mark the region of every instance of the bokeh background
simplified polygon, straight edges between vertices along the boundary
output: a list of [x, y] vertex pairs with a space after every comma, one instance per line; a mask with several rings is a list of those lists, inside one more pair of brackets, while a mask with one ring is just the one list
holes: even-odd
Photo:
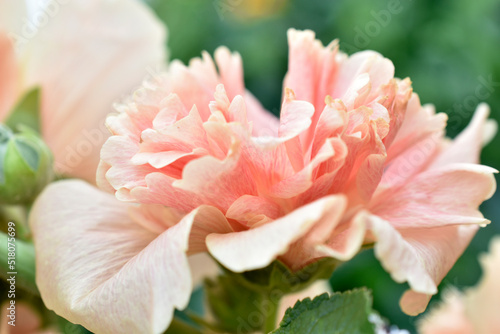
[[[289, 0], [147, 0], [148, 3], [169, 28], [168, 48], [171, 58], [188, 62], [190, 58], [199, 56], [203, 49], [212, 53], [221, 44], [241, 53], [244, 63], [246, 85], [268, 109], [278, 115], [281, 100], [282, 80], [287, 68], [287, 47], [286, 32], [288, 28], [312, 29], [325, 44], [338, 37], [341, 49], [349, 54], [366, 49], [376, 50], [394, 62], [397, 77], [411, 77], [415, 93], [419, 93], [422, 103], [434, 103], [438, 112], [446, 112], [450, 117], [447, 133], [452, 138], [467, 125], [478, 103], [487, 102], [492, 108], [492, 118], [500, 119], [500, 2], [496, 0]], [[404, 315], [399, 308], [399, 298], [407, 286], [394, 283], [375, 258], [372, 251], [364, 251], [353, 260], [339, 268], [330, 279], [333, 289], [339, 291], [366, 285], [373, 290], [375, 308], [392, 323], [414, 332], [416, 318]], [[491, 237], [500, 234], [500, 195], [498, 194], [481, 206], [484, 214], [493, 223], [481, 229], [465, 253], [442, 283], [440, 289], [452, 285], [460, 289], [476, 284], [481, 274], [477, 256], [487, 250]], [[500, 135], [483, 150], [482, 163], [500, 169]], [[431, 305], [439, 299], [439, 295], [431, 300]]]

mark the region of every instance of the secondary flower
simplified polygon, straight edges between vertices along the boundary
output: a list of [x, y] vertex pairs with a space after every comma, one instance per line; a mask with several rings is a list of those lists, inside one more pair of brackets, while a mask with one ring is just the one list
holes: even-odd
[[444, 295], [444, 299], [443, 303], [431, 311], [419, 324], [419, 333], [424, 334], [452, 333], [461, 334], [479, 334], [496, 333], [500, 332], [500, 320], [498, 316], [500, 309], [500, 238], [497, 237], [491, 241], [489, 254], [485, 255], [481, 258], [481, 263], [483, 271], [483, 276], [477, 286], [468, 289], [463, 293], [453, 290], [448, 290]]
[[41, 130], [44, 139], [54, 153], [56, 170], [61, 173], [95, 182], [95, 173], [99, 160], [100, 148], [109, 135], [103, 125], [105, 117], [111, 110], [112, 103], [137, 87], [145, 76], [165, 60], [164, 44], [166, 31], [163, 26], [143, 4], [135, 0], [115, 1], [90, 0], [62, 1], [20, 1], [0, 0], [0, 110], [0, 121], [5, 120], [15, 103], [30, 89], [36, 86], [41, 87]]
[[[285, 91], [279, 120], [265, 111], [251, 94], [244, 90], [241, 58], [222, 47], [215, 52], [215, 64], [207, 54], [186, 66], [174, 61], [166, 73], [146, 83], [106, 121], [112, 135], [103, 147], [97, 183], [127, 204], [112, 200], [112, 196], [73, 181], [60, 182], [48, 189], [35, 204], [31, 222], [35, 236], [39, 288], [48, 307], [72, 321], [77, 321], [95, 330], [107, 331], [133, 327], [138, 332], [156, 332], [166, 329], [174, 308], [184, 308], [191, 290], [186, 256], [207, 251], [226, 268], [238, 272], [262, 268], [279, 258], [294, 271], [325, 256], [347, 261], [355, 255], [363, 244], [374, 244], [375, 254], [396, 281], [409, 283], [411, 289], [401, 299], [403, 311], [413, 314], [423, 311], [438, 284], [464, 250], [480, 224], [488, 223], [478, 210], [479, 204], [491, 196], [495, 188], [494, 169], [477, 164], [484, 133], [488, 133], [486, 105], [479, 107], [469, 127], [453, 141], [444, 138], [445, 114], [435, 114], [431, 106], [422, 106], [408, 79], [395, 79], [393, 63], [374, 52], [367, 51], [348, 56], [338, 51], [337, 41], [325, 47], [309, 32], [289, 31], [289, 70], [284, 82]], [[126, 206], [141, 211], [128, 218], [124, 212]], [[119, 311], [111, 305], [122, 305]]]

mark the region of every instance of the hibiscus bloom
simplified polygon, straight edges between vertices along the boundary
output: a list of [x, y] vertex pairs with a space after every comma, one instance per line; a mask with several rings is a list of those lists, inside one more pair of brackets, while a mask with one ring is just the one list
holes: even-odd
[[22, 1], [0, 0], [0, 100], [0, 121], [5, 120], [17, 101], [32, 88], [41, 87], [41, 101], [40, 112], [42, 136], [54, 153], [56, 170], [61, 173], [95, 182], [95, 174], [99, 159], [100, 148], [109, 135], [103, 124], [106, 116], [112, 109], [112, 103], [137, 88], [143, 78], [165, 60], [165, 28], [153, 15], [146, 6], [135, 0], [115, 1], [89, 0], [63, 1]]
[[419, 324], [419, 333], [424, 334], [453, 333], [458, 334], [479, 334], [496, 333], [500, 332], [500, 320], [498, 316], [500, 309], [500, 238], [497, 237], [491, 241], [489, 254], [485, 255], [481, 258], [481, 263], [483, 271], [483, 276], [477, 286], [467, 289], [464, 293], [449, 289], [444, 295], [444, 300], [442, 304], [432, 310]]
[[262, 268], [279, 259], [292, 270], [298, 270], [322, 258], [331, 257], [343, 261], [351, 259], [364, 245], [374, 244], [375, 254], [397, 282], [408, 282], [411, 289], [402, 297], [401, 306], [406, 313], [415, 314], [423, 311], [439, 283], [466, 247], [479, 226], [488, 222], [477, 209], [495, 190], [494, 169], [477, 164], [484, 133], [488, 132], [488, 107], [479, 107], [469, 127], [452, 142], [444, 137], [446, 115], [435, 113], [431, 106], [422, 106], [409, 81], [394, 78], [394, 65], [376, 52], [368, 51], [348, 56], [339, 51], [336, 40], [325, 48], [310, 31], [289, 30], [290, 57], [280, 120], [269, 114], [244, 87], [240, 56], [221, 47], [215, 53], [215, 64], [207, 53], [185, 66], [175, 60], [162, 76], [148, 82], [106, 120], [112, 135], [103, 146], [97, 183], [118, 198], [76, 181], [59, 182], [49, 187], [34, 206], [31, 222], [35, 235], [38, 285], [47, 306], [63, 316], [97, 331], [114, 331], [132, 327], [138, 332], [160, 332], [168, 326], [174, 309], [186, 307], [191, 290], [191, 282], [187, 256], [208, 251], [219, 263], [235, 273]]

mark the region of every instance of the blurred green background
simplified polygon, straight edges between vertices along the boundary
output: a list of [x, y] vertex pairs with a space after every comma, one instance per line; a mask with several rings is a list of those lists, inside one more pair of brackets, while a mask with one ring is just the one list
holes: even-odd
[[[340, 38], [340, 48], [349, 54], [366, 49], [376, 50], [394, 62], [398, 78], [411, 77], [415, 91], [419, 94], [423, 103], [433, 103], [438, 110], [450, 114], [448, 134], [451, 138], [465, 127], [478, 103], [487, 102], [492, 107], [492, 117], [498, 120], [500, 113], [500, 0], [338, 0], [332, 1], [312, 0], [150, 0], [147, 2], [167, 25], [170, 33], [168, 47], [171, 57], [187, 62], [190, 58], [199, 56], [202, 50], [212, 52], [221, 44], [241, 53], [244, 63], [247, 88], [271, 111], [278, 115], [281, 98], [282, 80], [287, 68], [287, 47], [286, 32], [288, 28], [312, 29], [325, 44], [336, 38]], [[365, 251], [336, 271], [331, 280], [334, 290], [344, 290], [359, 286], [373, 288], [375, 308], [397, 326], [414, 332], [415, 318], [404, 315], [399, 308], [399, 298], [407, 286], [394, 283], [375, 259], [372, 251]], [[440, 291], [449, 284], [461, 288], [475, 284], [482, 273], [477, 258], [480, 253], [486, 251], [491, 237], [500, 233], [500, 197], [498, 194], [482, 206], [483, 214], [493, 222], [490, 226], [481, 229], [465, 253], [442, 283]], [[500, 135], [483, 151], [482, 164], [500, 168], [500, 156], [497, 152], [500, 142]]]

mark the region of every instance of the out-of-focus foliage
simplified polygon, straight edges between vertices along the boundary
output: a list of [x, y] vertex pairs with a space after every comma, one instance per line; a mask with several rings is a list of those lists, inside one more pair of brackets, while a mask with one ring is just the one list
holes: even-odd
[[[397, 77], [411, 77], [415, 91], [419, 94], [423, 103], [433, 103], [438, 110], [450, 114], [448, 133], [452, 137], [465, 127], [478, 103], [484, 101], [491, 105], [493, 118], [500, 119], [500, 13], [500, 2], [496, 0], [337, 0], [276, 0], [267, 2], [248, 0], [149, 0], [148, 2], [170, 29], [169, 45], [171, 56], [187, 62], [190, 58], [198, 56], [203, 49], [212, 53], [217, 46], [224, 45], [242, 54], [247, 86], [269, 110], [278, 113], [282, 94], [282, 80], [287, 68], [287, 51], [286, 30], [291, 27], [299, 29], [312, 29], [325, 44], [339, 37], [341, 50], [350, 53], [366, 49], [377, 50], [395, 63]], [[403, 314], [399, 309], [398, 300], [406, 286], [394, 284], [374, 258], [371, 251], [360, 254], [352, 261], [338, 269], [331, 280], [335, 290], [343, 290], [365, 285], [374, 289], [374, 308], [399, 327], [414, 331], [414, 319]], [[459, 287], [473, 285], [481, 274], [477, 259], [479, 253], [485, 251], [491, 236], [500, 233], [500, 195], [483, 204], [482, 212], [493, 223], [479, 232], [466, 252], [444, 280], [442, 286], [453, 284]], [[500, 169], [500, 135], [483, 152], [482, 163]]]

